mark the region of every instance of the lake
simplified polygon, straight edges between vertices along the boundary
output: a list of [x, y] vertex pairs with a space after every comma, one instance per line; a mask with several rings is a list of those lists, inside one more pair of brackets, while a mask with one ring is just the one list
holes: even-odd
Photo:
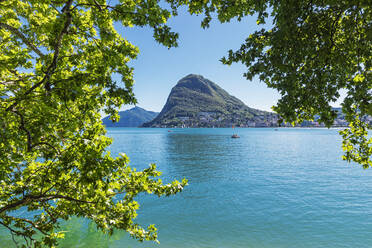
[[137, 222], [142, 225], [155, 224], [158, 229], [160, 245], [150, 242], [140, 243], [132, 239], [124, 232], [116, 232], [111, 239], [95, 231], [95, 227], [84, 221], [75, 219], [63, 225], [70, 230], [60, 247], [115, 247], [204, 248], [261, 248], [292, 247], [296, 248], [319, 247], [372, 247], [372, 169], [364, 170], [358, 165], [342, 161], [341, 138], [337, 129], [309, 129], [281, 128], [277, 130], [268, 128], [234, 129], [241, 138], [232, 140], [232, 129], [174, 129], [170, 132], [166, 129], [122, 128], [110, 128], [107, 134], [115, 140], [109, 149], [114, 156], [123, 151], [129, 156], [131, 166], [141, 169], [145, 168], [151, 163], [156, 163], [158, 170], [163, 172], [162, 178], [165, 183], [175, 179], [188, 178], [189, 184], [182, 193], [166, 198], [143, 195], [137, 198], [141, 206]]

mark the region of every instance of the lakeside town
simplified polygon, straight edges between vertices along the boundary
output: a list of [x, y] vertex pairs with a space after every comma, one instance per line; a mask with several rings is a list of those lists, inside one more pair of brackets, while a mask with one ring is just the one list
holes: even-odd
[[[156, 124], [152, 127], [171, 128], [169, 127], [178, 128], [214, 127], [232, 127], [232, 126], [244, 128], [267, 127], [294, 127], [289, 123], [284, 123], [278, 124], [278, 116], [275, 114], [264, 114], [256, 116], [251, 120], [247, 120], [237, 115], [233, 115], [229, 118], [225, 118], [221, 117], [218, 113], [214, 112], [200, 112], [195, 116], [191, 117], [187, 116], [181, 116], [170, 119], [164, 124]], [[324, 123], [317, 122], [318, 117], [313, 121], [304, 121], [301, 123], [295, 125], [295, 127], [326, 127]], [[334, 120], [332, 127], [347, 127], [348, 123], [343, 116]], [[372, 124], [372, 116], [365, 116], [364, 121]]]

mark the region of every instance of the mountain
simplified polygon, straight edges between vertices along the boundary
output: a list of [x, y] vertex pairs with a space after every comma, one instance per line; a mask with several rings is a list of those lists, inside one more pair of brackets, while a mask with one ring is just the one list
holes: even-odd
[[251, 108], [247, 106], [241, 101], [235, 97], [230, 95], [223, 89], [211, 81], [199, 75], [190, 74], [179, 81], [172, 89], [165, 105], [159, 115], [151, 121], [142, 125], [145, 127], [174, 127], [178, 126], [195, 127], [231, 127], [232, 125], [241, 126], [276, 126], [277, 116], [276, 114]]
[[144, 123], [150, 121], [155, 118], [158, 114], [157, 112], [148, 111], [142, 108], [136, 106], [136, 107], [133, 108], [129, 110], [119, 112], [120, 118], [121, 119], [117, 122], [112, 122], [109, 118], [109, 116], [106, 117], [102, 119], [104, 125], [108, 127], [138, 127], [142, 125]]

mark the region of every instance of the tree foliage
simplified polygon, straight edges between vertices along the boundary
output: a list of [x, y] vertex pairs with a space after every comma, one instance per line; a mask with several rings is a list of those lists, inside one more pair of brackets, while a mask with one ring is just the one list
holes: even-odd
[[240, 62], [247, 66], [247, 72], [243, 75], [249, 80], [256, 76], [269, 87], [279, 91], [281, 98], [273, 108], [285, 121], [293, 123], [314, 119], [315, 114], [320, 116], [319, 121], [325, 123], [329, 128], [338, 114], [331, 106], [343, 93], [342, 111], [346, 114], [346, 119], [350, 124], [350, 128], [340, 132], [344, 138], [343, 145], [345, 152], [344, 159], [357, 162], [366, 168], [372, 165], [372, 140], [368, 135], [371, 123], [363, 121], [367, 115], [372, 116], [372, 5], [370, 0], [285, 0], [281, 1], [271, 0], [238, 0], [234, 1], [183, 1], [191, 3], [189, 11], [196, 14], [204, 13], [206, 17], [201, 25], [206, 28], [214, 15], [222, 22], [227, 22], [234, 18], [240, 20], [247, 15], [257, 15], [257, 24], [268, 24], [263, 28], [249, 35], [249, 36], [237, 51], [230, 50], [227, 57], [223, 58], [222, 62], [229, 65], [235, 62]]
[[[141, 1], [123, 0], [111, 6], [103, 0], [48, 0], [40, 1], [0, 0], [0, 172], [0, 224], [9, 230], [11, 234], [25, 238], [24, 245], [37, 247], [41, 245], [54, 246], [63, 233], [56, 231], [61, 220], [67, 220], [72, 216], [84, 217], [94, 221], [99, 229], [111, 233], [116, 229], [123, 229], [139, 240], [157, 240], [156, 229], [153, 225], [145, 229], [134, 222], [139, 205], [134, 198], [141, 192], [167, 196], [181, 191], [186, 184], [186, 180], [164, 184], [157, 178], [160, 174], [153, 165], [142, 171], [132, 169], [126, 156], [113, 157], [105, 150], [111, 142], [101, 122], [101, 109], [117, 118], [115, 110], [122, 105], [136, 102], [132, 90], [132, 70], [127, 63], [136, 57], [138, 49], [118, 34], [114, 27], [115, 22], [125, 26], [150, 26], [154, 31], [154, 39], [167, 47], [176, 46], [177, 34], [173, 33], [165, 24], [172, 13], [160, 7], [157, 1]], [[123, 87], [112, 80], [112, 73], [121, 75]], [[30, 217], [20, 216], [16, 210], [27, 210]]]

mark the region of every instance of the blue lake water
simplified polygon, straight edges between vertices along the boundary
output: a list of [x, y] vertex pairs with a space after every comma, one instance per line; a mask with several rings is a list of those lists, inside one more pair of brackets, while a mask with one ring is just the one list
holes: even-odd
[[240, 135], [240, 139], [231, 139], [232, 129], [172, 129], [172, 133], [166, 129], [110, 128], [107, 133], [115, 140], [109, 148], [113, 155], [123, 152], [129, 156], [132, 167], [142, 169], [155, 162], [159, 171], [163, 172], [162, 178], [166, 182], [176, 179], [188, 178], [189, 184], [181, 194], [166, 198], [160, 198], [152, 196], [142, 196], [137, 199], [141, 206], [137, 222], [143, 225], [155, 224], [158, 229], [160, 245], [151, 242], [139, 243], [131, 238], [124, 232], [117, 232], [111, 239], [96, 232], [94, 227], [81, 220], [74, 220], [66, 224], [71, 230], [60, 247], [119, 247], [200, 248], [266, 248], [293, 247], [297, 248], [318, 247], [372, 247], [372, 170], [363, 170], [360, 166], [342, 161], [341, 139], [337, 129], [268, 129], [234, 129]]

